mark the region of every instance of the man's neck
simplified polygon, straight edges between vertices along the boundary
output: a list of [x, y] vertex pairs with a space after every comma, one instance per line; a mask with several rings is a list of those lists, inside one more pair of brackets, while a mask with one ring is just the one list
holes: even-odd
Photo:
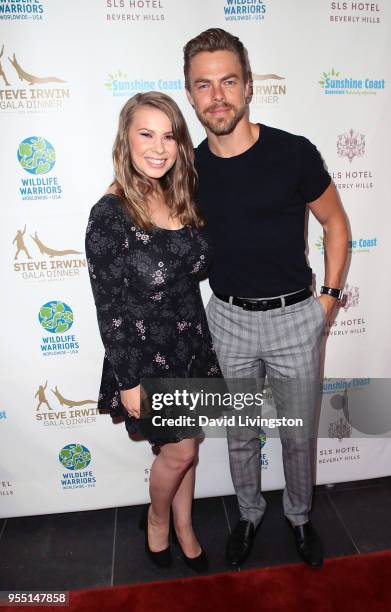
[[208, 129], [206, 128], [209, 150], [218, 157], [228, 158], [242, 154], [251, 147], [253, 146], [260, 136], [260, 126], [257, 124], [249, 122], [246, 116], [239, 122], [235, 128], [230, 134], [218, 136], [214, 134]]

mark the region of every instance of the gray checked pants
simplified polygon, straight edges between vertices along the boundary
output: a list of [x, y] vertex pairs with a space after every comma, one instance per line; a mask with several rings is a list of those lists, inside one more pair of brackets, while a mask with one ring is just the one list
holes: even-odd
[[[316, 424], [317, 408], [320, 397], [320, 352], [322, 333], [325, 323], [324, 309], [318, 299], [312, 296], [296, 304], [265, 311], [248, 311], [220, 300], [213, 293], [206, 309], [210, 330], [222, 371], [226, 379], [252, 379], [262, 385], [266, 374], [271, 388], [278, 418], [303, 418], [303, 427], [280, 427], [279, 432], [282, 448], [283, 465], [286, 484], [283, 495], [283, 507], [285, 516], [296, 526], [307, 522], [311, 505], [315, 473]], [[252, 521], [255, 527], [260, 523], [267, 505], [261, 491], [261, 481], [259, 427], [227, 427], [227, 434], [231, 474], [242, 518]]]

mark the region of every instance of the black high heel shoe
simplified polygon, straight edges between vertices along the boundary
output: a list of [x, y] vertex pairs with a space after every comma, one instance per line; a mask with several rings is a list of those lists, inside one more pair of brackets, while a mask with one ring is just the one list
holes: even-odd
[[193, 558], [186, 556], [181, 547], [174, 527], [173, 529], [173, 538], [174, 542], [178, 545], [181, 550], [184, 561], [187, 566], [194, 571], [198, 573], [202, 573], [206, 572], [209, 568], [209, 563], [208, 558], [205, 552], [201, 546], [201, 551], [199, 555]]
[[165, 549], [155, 552], [150, 549], [148, 539], [148, 516], [150, 504], [144, 508], [139, 524], [139, 529], [144, 530], [145, 536], [145, 550], [148, 556], [157, 566], [162, 568], [166, 568], [170, 566], [172, 562], [171, 548], [170, 545]]

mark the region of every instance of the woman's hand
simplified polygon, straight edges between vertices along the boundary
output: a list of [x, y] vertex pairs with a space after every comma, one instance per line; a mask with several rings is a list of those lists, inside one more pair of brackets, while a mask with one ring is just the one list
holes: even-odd
[[140, 384], [130, 389], [120, 391], [121, 402], [129, 415], [136, 418], [140, 418]]

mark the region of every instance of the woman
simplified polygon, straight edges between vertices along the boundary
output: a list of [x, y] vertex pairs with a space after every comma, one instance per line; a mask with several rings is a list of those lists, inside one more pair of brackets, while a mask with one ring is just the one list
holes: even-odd
[[113, 149], [115, 179], [108, 191], [91, 210], [86, 236], [86, 253], [99, 326], [105, 352], [98, 408], [110, 408], [112, 416], [126, 412], [125, 425], [132, 433], [138, 428], [159, 451], [153, 463], [150, 478], [151, 503], [144, 518], [146, 551], [155, 564], [166, 567], [171, 563], [169, 539], [170, 511], [172, 507], [174, 528], [186, 562], [195, 571], [207, 570], [207, 559], [193, 531], [191, 517], [199, 427], [154, 427], [151, 418], [140, 418], [140, 379], [222, 377], [213, 347], [199, 288], [199, 275], [205, 273], [210, 259], [210, 247], [193, 200], [196, 183], [191, 139], [183, 117], [176, 103], [159, 91], [134, 95], [121, 110], [118, 130]]

